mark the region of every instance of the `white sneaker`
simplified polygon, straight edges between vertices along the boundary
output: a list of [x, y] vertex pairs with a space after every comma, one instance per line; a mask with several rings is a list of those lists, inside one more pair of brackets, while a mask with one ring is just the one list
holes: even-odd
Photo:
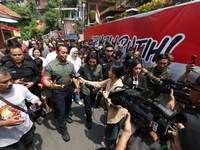
[[78, 103], [79, 105], [83, 105], [83, 104], [80, 100]]

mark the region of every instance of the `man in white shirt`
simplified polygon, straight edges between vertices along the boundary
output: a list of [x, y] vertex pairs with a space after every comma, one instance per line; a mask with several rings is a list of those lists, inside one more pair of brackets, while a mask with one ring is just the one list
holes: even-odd
[[[24, 145], [26, 149], [26, 150], [30, 150], [33, 140], [33, 136], [34, 134], [31, 129], [34, 123], [30, 120], [29, 115], [11, 106], [4, 102], [0, 99], [0, 150], [19, 150], [18, 143], [20, 140]], [[33, 95], [25, 86], [17, 84], [13, 84], [13, 80], [10, 74], [8, 69], [4, 67], [0, 67], [0, 97], [3, 97], [5, 99], [11, 103], [26, 110], [27, 110], [26, 104], [25, 103], [25, 99], [30, 102], [34, 104], [38, 103], [39, 107], [42, 103], [37, 96]]]

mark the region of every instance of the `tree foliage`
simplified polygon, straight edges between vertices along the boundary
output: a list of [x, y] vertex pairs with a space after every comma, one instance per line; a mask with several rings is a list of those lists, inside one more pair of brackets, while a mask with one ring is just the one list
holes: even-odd
[[60, 4], [59, 0], [49, 0], [47, 3], [46, 8], [50, 9], [51, 8], [55, 8], [60, 6]]
[[[22, 19], [17, 22], [19, 23], [13, 24], [12, 23], [12, 27], [14, 27], [20, 29], [20, 32], [23, 38], [28, 38], [35, 37], [43, 35], [43, 30], [38, 30], [36, 29], [37, 25], [36, 21], [33, 16], [34, 16], [33, 7], [33, 5], [31, 4], [26, 4], [22, 6], [18, 6], [17, 3], [7, 3], [6, 6], [7, 7], [21, 16]], [[10, 24], [6, 24], [9, 26], [10, 26]]]
[[43, 22], [45, 23], [47, 29], [48, 28], [49, 30], [53, 30], [57, 27], [55, 25], [58, 21], [60, 17], [60, 15], [59, 10], [53, 9], [51, 9], [47, 11], [43, 14], [42, 21]]

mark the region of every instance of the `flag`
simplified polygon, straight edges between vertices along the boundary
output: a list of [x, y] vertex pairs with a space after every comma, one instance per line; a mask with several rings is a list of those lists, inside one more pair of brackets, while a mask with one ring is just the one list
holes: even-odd
[[100, 16], [97, 4], [96, 5], [96, 13], [95, 18], [97, 23], [100, 24], [101, 24]]

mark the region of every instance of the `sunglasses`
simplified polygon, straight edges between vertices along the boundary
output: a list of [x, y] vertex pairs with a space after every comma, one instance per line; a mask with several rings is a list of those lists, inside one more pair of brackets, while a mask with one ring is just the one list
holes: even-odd
[[113, 50], [105, 50], [108, 52], [113, 52]]
[[39, 44], [44, 44], [42, 43], [36, 43]]

